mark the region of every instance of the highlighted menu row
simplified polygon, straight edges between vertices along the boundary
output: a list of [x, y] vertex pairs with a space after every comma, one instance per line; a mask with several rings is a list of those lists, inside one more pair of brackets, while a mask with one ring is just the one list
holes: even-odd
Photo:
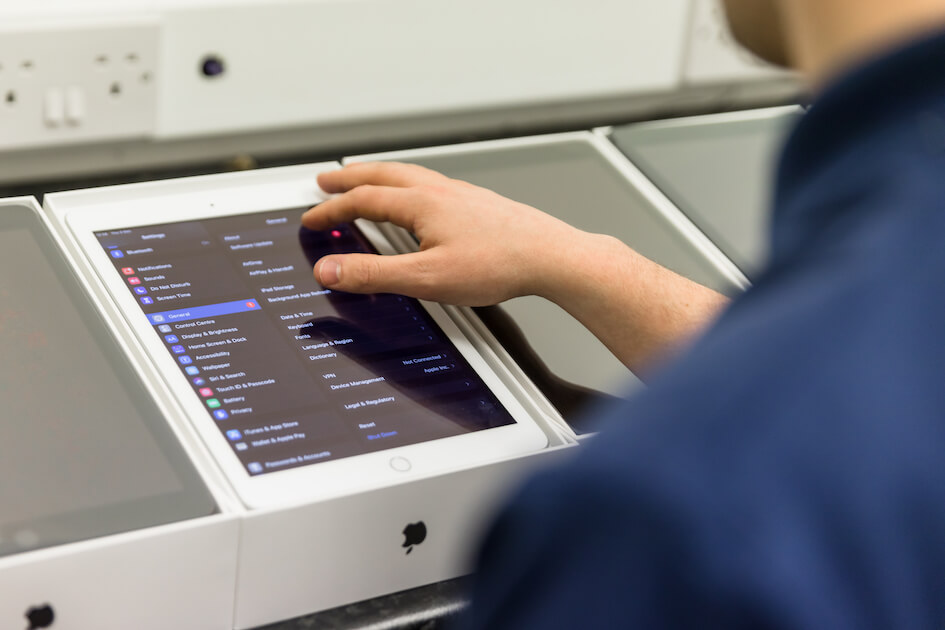
[[149, 314], [148, 319], [153, 324], [182, 321], [241, 313], [250, 311], [261, 310], [258, 300], [253, 299], [247, 299], [221, 303]]

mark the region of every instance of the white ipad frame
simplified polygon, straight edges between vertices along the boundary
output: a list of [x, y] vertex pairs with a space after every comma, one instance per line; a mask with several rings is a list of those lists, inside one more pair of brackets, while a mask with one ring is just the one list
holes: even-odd
[[[510, 390], [480, 356], [447, 312], [438, 304], [418, 300], [465, 359], [513, 417], [514, 424], [257, 475], [250, 475], [196, 394], [120, 277], [94, 233], [102, 231], [288, 209], [302, 210], [326, 198], [313, 180], [317, 172], [338, 167], [332, 163], [304, 169], [285, 169], [292, 177], [242, 181], [233, 175], [211, 176], [178, 181], [188, 184], [177, 188], [170, 182], [123, 186], [127, 193], [71, 207], [62, 212], [64, 222], [104, 288], [120, 312], [244, 504], [255, 509], [323, 500], [468, 468], [543, 449], [548, 445], [548, 437]], [[375, 224], [359, 219], [357, 226], [383, 256], [398, 253]], [[410, 469], [403, 470], [406, 459]]]

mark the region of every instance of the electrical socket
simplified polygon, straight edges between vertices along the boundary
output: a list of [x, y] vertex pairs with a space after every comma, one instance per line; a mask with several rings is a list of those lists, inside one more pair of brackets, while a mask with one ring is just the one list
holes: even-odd
[[156, 123], [160, 23], [155, 19], [134, 17], [127, 19], [65, 21], [55, 24], [5, 22], [0, 29], [0, 150], [16, 149], [152, 136]]
[[683, 75], [684, 84], [740, 83], [768, 78], [787, 78], [790, 74], [759, 59], [737, 44], [731, 36], [720, 0], [691, 0], [691, 11], [689, 43]]

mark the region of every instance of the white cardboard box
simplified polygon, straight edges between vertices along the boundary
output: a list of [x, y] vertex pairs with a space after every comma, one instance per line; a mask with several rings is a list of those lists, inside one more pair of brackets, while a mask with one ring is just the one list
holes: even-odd
[[[173, 403], [158, 386], [151, 392], [167, 414], [169, 423], [217, 502], [219, 513], [210, 516], [37, 550], [0, 558], [0, 628], [27, 628], [25, 615], [30, 608], [49, 605], [54, 611], [57, 630], [152, 628], [232, 628], [237, 554], [239, 535], [238, 507], [191, 430], [179, 423]], [[0, 199], [0, 209], [15, 205], [30, 205], [40, 217], [44, 217], [34, 198]], [[129, 355], [135, 357], [132, 343], [113, 326], [113, 331]], [[135, 361], [146, 380], [154, 384], [147, 364]], [[114, 317], [107, 304], [97, 301], [107, 320]]]
[[234, 600], [233, 585], [236, 568], [235, 548], [238, 543], [239, 522], [233, 514], [222, 513], [214, 516], [65, 545], [7, 557], [0, 561], [0, 624], [5, 628], [28, 628], [25, 614], [32, 608], [50, 605], [55, 613], [55, 628], [67, 630], [132, 628], [162, 630], [167, 628], [222, 629], [232, 628]]
[[[316, 502], [301, 502], [264, 510], [232, 509], [241, 526], [240, 542], [231, 550], [238, 559], [237, 574], [228, 586], [235, 591], [234, 627], [248, 628], [459, 576], [470, 572], [469, 554], [482, 528], [489, 522], [496, 504], [528, 470], [555, 459], [577, 441], [574, 434], [468, 309], [447, 309], [483, 356], [543, 428], [549, 439], [549, 448], [536, 454], [430, 477], [409, 472], [401, 483], [367, 492]], [[110, 301], [92, 268], [85, 261], [67, 227], [67, 214], [101, 204], [113, 204], [140, 194], [157, 199], [193, 194], [209, 200], [220, 186], [250, 186], [282, 191], [280, 198], [302, 206], [313, 201], [305, 191], [315, 189], [315, 174], [326, 165], [309, 165], [53, 194], [46, 197], [46, 209], [96, 296]], [[406, 525], [423, 520], [429, 533], [425, 541], [408, 552], [403, 546]], [[123, 320], [119, 323], [125, 334], [134, 336]], [[204, 587], [194, 580], [191, 591]]]

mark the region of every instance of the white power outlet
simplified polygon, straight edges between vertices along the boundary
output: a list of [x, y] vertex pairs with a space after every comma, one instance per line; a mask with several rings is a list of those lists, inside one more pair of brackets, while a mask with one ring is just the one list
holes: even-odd
[[156, 114], [160, 24], [154, 19], [135, 18], [127, 20], [61, 22], [54, 25], [5, 23], [0, 29], [0, 150], [152, 136], [156, 123]]
[[787, 77], [789, 74], [770, 65], [754, 56], [736, 43], [731, 36], [723, 11], [720, 0], [692, 0], [692, 11], [688, 53], [682, 79], [686, 84], [737, 83], [769, 78]]

